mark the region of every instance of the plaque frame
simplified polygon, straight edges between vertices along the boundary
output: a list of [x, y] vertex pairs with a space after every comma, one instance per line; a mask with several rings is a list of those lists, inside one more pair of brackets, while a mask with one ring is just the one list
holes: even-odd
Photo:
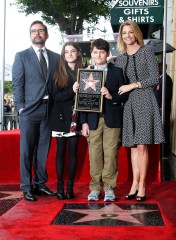
[[105, 72], [104, 70], [86, 69], [79, 68], [78, 70], [77, 77], [77, 81], [79, 84], [79, 88], [77, 92], [76, 92], [74, 108], [75, 111], [92, 112], [102, 113], [103, 100], [103, 96], [101, 93], [101, 89], [104, 85], [105, 81]]

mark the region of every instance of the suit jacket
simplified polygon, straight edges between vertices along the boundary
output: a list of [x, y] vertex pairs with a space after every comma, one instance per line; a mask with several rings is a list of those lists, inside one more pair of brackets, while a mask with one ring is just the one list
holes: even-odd
[[27, 115], [36, 109], [40, 103], [42, 98], [47, 94], [48, 94], [47, 83], [50, 77], [53, 73], [58, 63], [60, 55], [47, 49], [46, 48], [49, 63], [47, 75], [46, 80], [43, 75], [41, 67], [37, 56], [32, 46], [31, 47], [23, 51], [16, 53], [14, 63], [12, 69], [12, 83], [14, 94], [14, 98], [15, 106], [18, 112], [22, 108], [24, 108], [21, 114]]
[[[171, 108], [172, 95], [173, 87], [173, 83], [171, 78], [166, 72], [166, 79], [165, 96], [165, 103], [166, 107], [165, 111], [169, 110], [169, 114], [170, 114]], [[157, 86], [154, 90], [154, 93], [158, 102], [160, 108], [162, 108], [162, 80], [163, 76], [161, 74], [159, 81], [159, 88], [157, 91]]]
[[[109, 63], [108, 65], [107, 78], [106, 76], [105, 86], [109, 91], [112, 96], [112, 100], [106, 99], [104, 96], [103, 103], [103, 109], [104, 119], [107, 126], [107, 127], [112, 128], [120, 128], [122, 127], [123, 117], [123, 102], [127, 101], [128, 95], [129, 94], [125, 94], [119, 95], [118, 92], [119, 87], [125, 84], [125, 80], [123, 76], [123, 71], [120, 67], [116, 67], [111, 63]], [[89, 127], [90, 130], [94, 130], [97, 128], [99, 120], [100, 115], [99, 113], [89, 112], [81, 112], [80, 115], [80, 124], [87, 123], [88, 123]]]
[[73, 73], [68, 72], [69, 76], [69, 78], [68, 85], [63, 89], [62, 89], [55, 85], [54, 81], [49, 81], [48, 86], [50, 97], [51, 100], [52, 98], [52, 107], [50, 101], [49, 122], [49, 126], [52, 131], [66, 132], [70, 132], [70, 128], [74, 103], [74, 98], [75, 94], [73, 90], [73, 85], [75, 81]]

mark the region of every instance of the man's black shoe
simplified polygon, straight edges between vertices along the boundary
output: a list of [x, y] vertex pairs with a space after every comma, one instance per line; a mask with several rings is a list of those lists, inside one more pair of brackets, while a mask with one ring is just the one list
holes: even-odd
[[30, 192], [32, 191], [30, 191], [22, 193], [24, 194], [24, 199], [30, 201], [37, 201], [36, 197]]
[[39, 187], [38, 190], [39, 195], [46, 195], [50, 196], [54, 196], [57, 195], [46, 186], [42, 187]]
[[38, 196], [43, 195], [54, 196], [57, 194], [55, 193], [49, 189], [46, 185], [42, 186], [37, 186], [39, 185], [32, 184], [32, 193], [35, 195], [40, 195]]
[[35, 195], [39, 195], [38, 188], [38, 186], [34, 184], [32, 184], [31, 189], [32, 194]]

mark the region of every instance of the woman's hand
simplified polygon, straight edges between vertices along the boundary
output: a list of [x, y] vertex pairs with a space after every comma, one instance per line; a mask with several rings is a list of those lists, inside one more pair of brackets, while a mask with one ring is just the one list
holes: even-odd
[[101, 92], [104, 97], [105, 95], [105, 98], [110, 99], [112, 99], [112, 97], [107, 88], [106, 87], [102, 87]]
[[131, 84], [127, 84], [129, 85], [124, 85], [119, 88], [118, 94], [121, 95], [124, 93], [131, 91], [133, 88], [132, 89]]
[[133, 83], [126, 85], [121, 86], [119, 89], [118, 94], [121, 95], [134, 89], [141, 88], [142, 87], [140, 83], [141, 82], [136, 82], [138, 83]]
[[79, 83], [77, 82], [76, 81], [73, 85], [73, 91], [76, 93], [79, 88]]

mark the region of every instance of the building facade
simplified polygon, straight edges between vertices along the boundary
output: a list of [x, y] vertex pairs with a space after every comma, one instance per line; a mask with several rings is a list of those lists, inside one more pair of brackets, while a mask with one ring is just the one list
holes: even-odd
[[[171, 120], [171, 150], [174, 155], [176, 155], [176, 51], [172, 52], [174, 53], [168, 54], [167, 62], [169, 66], [168, 73], [171, 77], [173, 81], [173, 94], [172, 101]], [[167, 42], [171, 44], [172, 46], [176, 48], [176, 1], [174, 0], [169, 0], [168, 2], [167, 27], [168, 25], [167, 31], [167, 35], [168, 37]]]

